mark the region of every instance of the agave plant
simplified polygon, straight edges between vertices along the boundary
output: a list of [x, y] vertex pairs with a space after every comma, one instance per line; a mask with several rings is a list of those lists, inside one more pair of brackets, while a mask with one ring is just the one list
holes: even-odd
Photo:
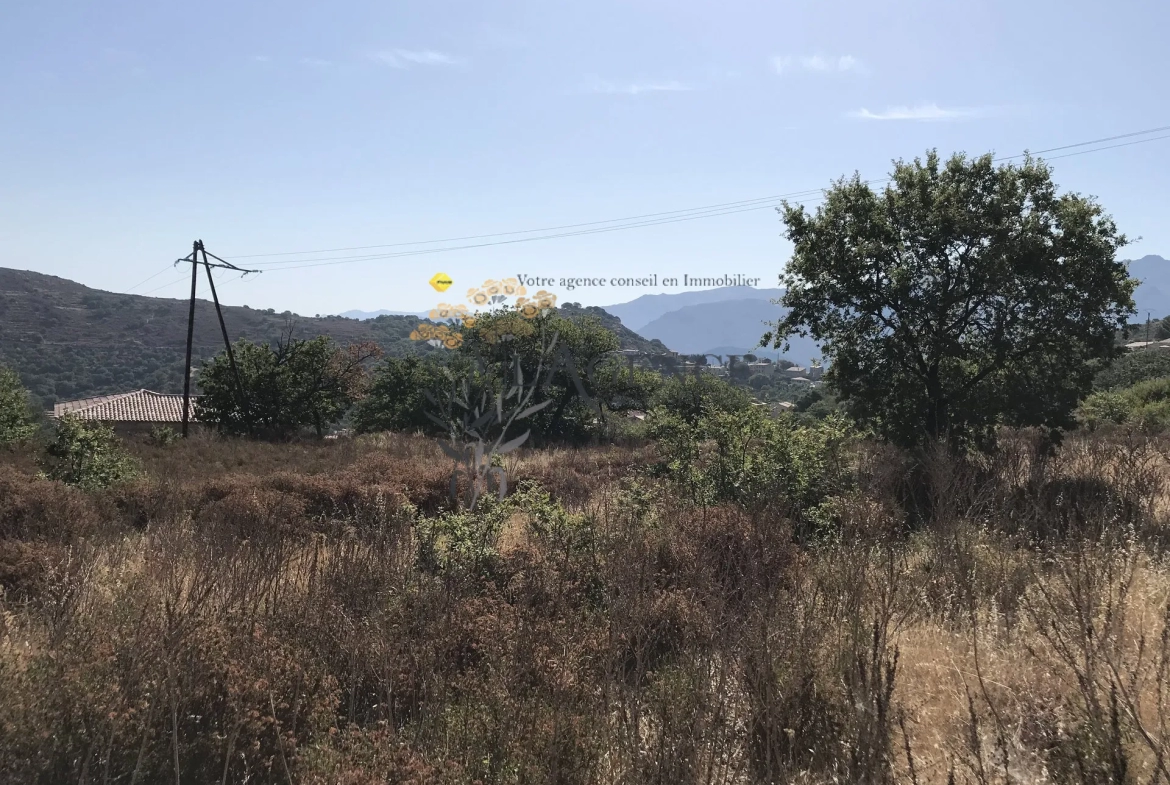
[[469, 373], [458, 377], [449, 369], [443, 369], [449, 383], [441, 399], [427, 390], [424, 395], [440, 410], [438, 414], [428, 412], [427, 417], [448, 431], [449, 441], [439, 443], [445, 453], [463, 467], [457, 465], [451, 477], [450, 490], [452, 500], [458, 504], [458, 478], [462, 472], [469, 478], [466, 507], [473, 510], [494, 479], [501, 500], [507, 493], [507, 474], [501, 467], [493, 466], [493, 458], [513, 451], [525, 443], [531, 430], [515, 435], [513, 425], [552, 404], [552, 398], [536, 404], [530, 403], [539, 386], [545, 360], [555, 348], [557, 337], [555, 333], [549, 338], [542, 336], [540, 356], [535, 374], [526, 379], [522, 367], [520, 354], [514, 353], [506, 364], [500, 365], [500, 379], [478, 379], [474, 384]]

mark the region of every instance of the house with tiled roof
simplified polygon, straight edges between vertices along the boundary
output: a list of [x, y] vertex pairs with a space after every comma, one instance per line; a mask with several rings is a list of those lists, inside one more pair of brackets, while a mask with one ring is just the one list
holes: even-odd
[[[159, 425], [181, 426], [183, 415], [183, 396], [179, 394], [164, 394], [143, 389], [137, 391], [57, 403], [50, 416], [56, 419], [68, 413], [83, 420], [98, 421], [111, 425], [119, 432], [133, 432], [144, 431]], [[195, 404], [197, 396], [191, 395], [189, 423], [196, 423]]]

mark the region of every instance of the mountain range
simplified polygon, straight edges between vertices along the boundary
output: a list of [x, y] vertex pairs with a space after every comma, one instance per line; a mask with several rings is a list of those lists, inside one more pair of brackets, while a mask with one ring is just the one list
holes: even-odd
[[640, 328], [638, 332], [645, 337], [659, 340], [673, 350], [685, 354], [707, 353], [720, 355], [753, 353], [760, 356], [783, 357], [803, 366], [811, 358], [820, 358], [820, 346], [810, 338], [792, 337], [788, 352], [755, 348], [769, 327], [767, 323], [774, 323], [785, 315], [787, 310], [773, 303], [769, 297], [750, 297], [739, 299], [690, 304], [666, 313]]
[[[648, 338], [657, 339], [674, 351], [682, 353], [741, 354], [750, 352], [774, 358], [784, 357], [801, 365], [820, 354], [820, 346], [813, 339], [794, 337], [787, 352], [754, 348], [767, 329], [766, 322], [776, 322], [787, 310], [771, 302], [783, 296], [784, 289], [755, 289], [748, 287], [725, 287], [719, 289], [670, 294], [645, 295], [629, 302], [603, 307], [606, 311], [621, 318], [623, 324]], [[1156, 254], [1127, 262], [1130, 274], [1141, 282], [1134, 292], [1136, 311], [1134, 322], [1144, 322], [1148, 313], [1156, 319], [1170, 314], [1170, 261]]]
[[[623, 324], [630, 329], [641, 332], [642, 328], [667, 314], [688, 306], [749, 299], [766, 301], [778, 298], [784, 294], [784, 289], [760, 289], [744, 286], [736, 286], [668, 294], [657, 294], [643, 295], [629, 302], [604, 306], [604, 310], [620, 318]], [[675, 352], [684, 350], [671, 347]]]
[[342, 317], [357, 320], [368, 320], [377, 318], [381, 316], [408, 316], [414, 318], [426, 318], [429, 312], [404, 312], [381, 309], [374, 311], [350, 310], [337, 315]]
[[1137, 313], [1134, 318], [1140, 322], [1144, 322], [1148, 313], [1153, 318], [1161, 318], [1170, 314], [1170, 261], [1158, 255], [1149, 255], [1129, 262], [1129, 272], [1131, 276], [1139, 279], [1142, 283], [1137, 287], [1134, 296]]

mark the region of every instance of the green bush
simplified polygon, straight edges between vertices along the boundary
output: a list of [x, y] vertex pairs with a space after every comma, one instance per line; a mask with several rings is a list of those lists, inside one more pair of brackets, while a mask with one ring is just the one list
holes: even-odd
[[181, 438], [181, 434], [169, 426], [161, 425], [152, 427], [149, 434], [149, 441], [156, 446], [165, 447], [175, 443]]
[[705, 373], [697, 376], [676, 376], [668, 378], [654, 394], [651, 400], [652, 406], [680, 418], [690, 425], [696, 425], [705, 414], [716, 411], [729, 412], [744, 410], [751, 406], [751, 397], [742, 389]]
[[1170, 352], [1162, 349], [1131, 351], [1118, 358], [1098, 373], [1094, 380], [1094, 387], [1098, 390], [1114, 390], [1131, 386], [1147, 380], [1170, 377]]
[[1170, 378], [1160, 378], [1144, 381], [1120, 390], [1098, 392], [1091, 395], [1083, 402], [1078, 413], [1080, 421], [1090, 428], [1108, 424], [1132, 425], [1154, 432], [1165, 431], [1170, 425]]
[[845, 419], [836, 414], [808, 425], [789, 415], [773, 420], [755, 408], [731, 412], [713, 411], [693, 427], [680, 417], [660, 410], [654, 412], [652, 433], [666, 462], [660, 467], [689, 491], [693, 500], [700, 503], [733, 502], [752, 508], [774, 507], [786, 511], [799, 520], [814, 520], [819, 507], [850, 488], [852, 477], [847, 451], [858, 436]]
[[47, 446], [42, 463], [45, 476], [87, 490], [99, 489], [132, 479], [138, 475], [139, 467], [132, 457], [127, 454], [109, 426], [94, 422], [88, 422], [67, 414], [59, 419], [54, 440]]
[[19, 377], [13, 370], [0, 365], [0, 445], [24, 440], [29, 438], [36, 433], [37, 427], [27, 390], [23, 386]]

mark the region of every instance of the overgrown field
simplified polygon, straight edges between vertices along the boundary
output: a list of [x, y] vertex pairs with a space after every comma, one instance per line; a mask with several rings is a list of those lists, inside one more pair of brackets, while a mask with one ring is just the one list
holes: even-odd
[[394, 435], [279, 445], [199, 437], [180, 444], [132, 446], [147, 472], [132, 483], [89, 492], [38, 477], [32, 451], [0, 451], [0, 783], [559, 783], [1170, 782], [1170, 585], [1166, 553], [1168, 442], [1120, 433], [1070, 436], [1051, 458], [1028, 433], [1006, 434], [994, 460], [957, 459], [940, 452], [923, 460], [833, 431], [781, 428], [758, 437], [726, 422], [705, 437], [666, 423], [654, 442], [618, 447], [523, 452], [509, 457], [510, 496], [470, 514], [449, 509], [450, 462], [432, 441]]

